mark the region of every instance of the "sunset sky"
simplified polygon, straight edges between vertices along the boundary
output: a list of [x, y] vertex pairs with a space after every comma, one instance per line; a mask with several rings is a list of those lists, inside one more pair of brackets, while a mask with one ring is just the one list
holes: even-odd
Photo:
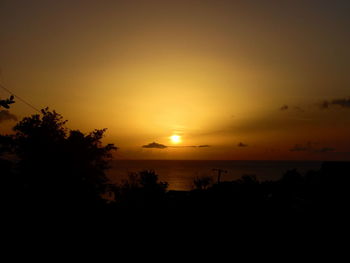
[[[60, 113], [68, 120], [67, 127], [87, 132], [97, 128], [108, 128], [104, 142], [117, 145], [116, 159], [190, 159], [277, 160], [350, 160], [350, 0], [232, 1], [159, 0], [155, 1], [55, 0], [0, 0], [0, 54], [1, 84], [39, 109], [48, 106]], [[9, 133], [16, 122], [14, 115], [18, 120], [37, 112], [17, 99], [8, 112], [1, 108], [0, 117], [0, 133]], [[0, 98], [6, 98], [10, 95], [0, 88]]]

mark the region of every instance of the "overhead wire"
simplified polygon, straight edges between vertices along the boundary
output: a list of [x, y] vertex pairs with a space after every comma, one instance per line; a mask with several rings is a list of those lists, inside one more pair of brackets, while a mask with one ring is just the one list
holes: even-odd
[[4, 90], [10, 94], [11, 95], [12, 95], [19, 100], [31, 108], [40, 113], [41, 113], [41, 111], [30, 103], [28, 102], [24, 99], [17, 95], [7, 88], [1, 84], [0, 83], [0, 88]]

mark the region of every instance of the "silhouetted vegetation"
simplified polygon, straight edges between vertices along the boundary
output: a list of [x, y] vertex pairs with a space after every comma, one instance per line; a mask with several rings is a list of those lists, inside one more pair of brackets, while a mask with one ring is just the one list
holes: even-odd
[[12, 96], [11, 94], [10, 98], [6, 99], [0, 99], [0, 107], [5, 107], [3, 108], [9, 109], [11, 104], [15, 103], [14, 98], [13, 94]]
[[158, 175], [154, 171], [150, 170], [146, 170], [136, 173], [131, 173], [128, 175], [128, 179], [123, 181], [123, 183], [114, 187], [114, 192], [115, 202], [117, 206], [125, 208], [157, 208], [162, 208], [165, 202], [166, 190], [168, 186], [167, 182], [162, 182], [158, 180]]
[[[195, 189], [191, 191], [167, 191], [168, 183], [160, 181], [155, 171], [147, 170], [129, 174], [128, 179], [118, 185], [112, 184], [104, 173], [109, 167], [108, 163], [112, 156], [111, 151], [117, 148], [111, 144], [103, 145], [101, 141], [106, 129], [95, 130], [86, 135], [78, 130], [69, 130], [66, 126], [66, 122], [61, 115], [48, 109], [43, 109], [41, 113], [24, 118], [15, 126], [13, 135], [0, 135], [1, 199], [10, 207], [17, 209], [52, 209], [61, 211], [103, 209], [110, 214], [117, 214], [123, 211], [155, 211], [160, 212], [169, 211], [179, 214], [211, 214], [238, 217], [250, 215], [302, 214], [323, 213], [346, 211], [349, 199], [350, 164], [346, 162], [326, 162], [319, 171], [310, 171], [303, 175], [296, 170], [289, 170], [277, 181], [260, 181], [253, 175], [243, 175], [240, 179], [233, 181], [218, 181], [214, 184], [211, 177], [199, 177], [194, 180]], [[105, 195], [111, 198], [105, 199]]]
[[43, 109], [42, 113], [25, 118], [14, 127], [15, 134], [10, 136], [1, 136], [1, 149], [2, 155], [12, 156], [8, 160], [13, 167], [11, 174], [13, 178], [6, 188], [7, 188], [16, 204], [28, 208], [52, 208], [61, 209], [91, 207], [101, 205], [104, 201], [101, 196], [107, 191], [108, 181], [104, 171], [108, 168], [108, 161], [111, 157], [111, 151], [116, 149], [113, 144], [103, 145], [101, 141], [105, 130], [96, 130], [88, 134], [84, 134], [77, 130], [70, 130], [65, 127], [66, 122], [57, 112]]
[[200, 177], [196, 177], [193, 182], [195, 189], [200, 190], [205, 190], [212, 184], [213, 180], [211, 176], [202, 176]]

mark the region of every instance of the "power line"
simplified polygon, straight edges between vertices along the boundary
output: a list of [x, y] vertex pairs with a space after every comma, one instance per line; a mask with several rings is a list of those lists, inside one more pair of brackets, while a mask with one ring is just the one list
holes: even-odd
[[11, 95], [12, 95], [19, 100], [31, 108], [40, 113], [41, 113], [41, 111], [31, 104], [17, 95], [15, 94], [7, 88], [5, 87], [1, 84], [0, 83], [0, 88], [1, 88], [7, 92]]

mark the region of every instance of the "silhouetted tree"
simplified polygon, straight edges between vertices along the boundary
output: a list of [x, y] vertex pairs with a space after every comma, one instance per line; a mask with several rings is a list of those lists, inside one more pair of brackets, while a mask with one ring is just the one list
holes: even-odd
[[13, 143], [12, 137], [7, 135], [0, 135], [0, 182], [1, 202], [8, 203], [12, 202], [13, 194], [15, 188], [17, 184], [16, 179], [14, 175], [14, 161], [11, 155], [11, 151]]
[[247, 175], [240, 176], [242, 177], [236, 181], [238, 183], [248, 185], [257, 184], [259, 183], [256, 177], [256, 175], [251, 175], [247, 174]]
[[202, 176], [200, 177], [196, 177], [193, 181], [193, 182], [195, 189], [200, 190], [204, 190], [208, 189], [209, 186], [212, 185], [213, 181], [213, 178], [209, 176]]
[[[13, 185], [15, 184], [13, 174], [12, 176], [13, 168], [13, 163], [11, 159], [9, 159], [11, 152], [13, 140], [11, 136], [7, 135], [1, 135], [0, 133], [0, 171], [1, 179], [0, 177], [1, 183], [1, 190], [2, 198], [0, 199], [4, 199], [3, 197], [7, 198], [11, 191]], [[3, 107], [7, 109], [11, 108], [10, 107], [9, 105], [15, 103], [13, 94], [9, 99], [0, 99], [0, 108]], [[8, 114], [8, 112], [6, 111], [1, 112], [2, 113], [4, 112]]]
[[13, 151], [19, 159], [18, 166], [18, 172], [20, 177], [21, 187], [21, 192], [23, 199], [32, 204], [42, 204], [50, 206], [75, 207], [83, 207], [101, 203], [102, 199], [101, 195], [107, 190], [108, 181], [104, 171], [108, 168], [108, 162], [111, 157], [111, 151], [117, 148], [112, 144], [102, 145], [101, 140], [106, 129], [96, 130], [86, 135], [79, 131], [70, 131], [65, 126], [66, 122], [61, 115], [46, 108], [41, 111], [42, 115], [34, 115], [25, 118], [14, 127], [15, 134], [13, 138], [14, 142]]
[[8, 105], [15, 103], [14, 98], [14, 97], [12, 94], [9, 99], [0, 99], [0, 107], [4, 107], [4, 108], [8, 109], [11, 107]]
[[284, 173], [282, 178], [281, 181], [284, 184], [291, 185], [295, 185], [303, 183], [303, 176], [295, 169], [291, 169], [293, 170], [289, 170]]
[[158, 180], [158, 175], [152, 170], [145, 170], [137, 173], [130, 173], [128, 176], [128, 180], [125, 180], [119, 187], [115, 188], [116, 202], [123, 206], [132, 207], [141, 207], [146, 208], [152, 206], [159, 206], [163, 203], [168, 185], [168, 183], [164, 182]]

